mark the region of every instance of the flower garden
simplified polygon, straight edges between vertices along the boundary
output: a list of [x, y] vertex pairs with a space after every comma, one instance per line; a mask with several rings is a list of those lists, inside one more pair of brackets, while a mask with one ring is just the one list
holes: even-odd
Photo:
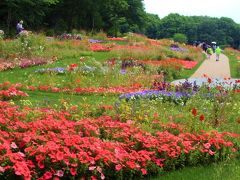
[[[66, 34], [60, 37], [49, 39], [41, 35], [32, 35], [12, 40], [0, 40], [0, 178], [11, 179], [92, 179], [142, 179], [156, 176], [164, 179], [165, 174], [183, 168], [222, 162], [238, 161], [240, 157], [240, 81], [236, 80], [230, 88], [223, 85], [211, 86], [212, 80], [207, 77], [209, 82], [200, 87], [187, 81], [179, 85], [170, 84], [172, 80], [189, 77], [200, 66], [205, 57], [199, 48], [176, 43], [170, 40], [151, 40], [141, 35], [131, 34], [123, 38], [108, 38], [103, 34], [93, 37], [72, 36]], [[238, 58], [240, 52], [227, 48], [226, 53]]]

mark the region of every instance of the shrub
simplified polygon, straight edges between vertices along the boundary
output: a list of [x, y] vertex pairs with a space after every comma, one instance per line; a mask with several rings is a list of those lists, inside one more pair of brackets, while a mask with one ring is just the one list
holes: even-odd
[[175, 35], [174, 33], [173, 40], [176, 42], [183, 43], [187, 43], [188, 40], [186, 35], [185, 34], [177, 33]]

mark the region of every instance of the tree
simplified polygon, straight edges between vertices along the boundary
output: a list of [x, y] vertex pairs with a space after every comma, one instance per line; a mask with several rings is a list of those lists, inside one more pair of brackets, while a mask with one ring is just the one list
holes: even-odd
[[60, 0], [20, 0], [22, 1], [16, 0], [1, 0], [0, 3], [0, 9], [1, 9], [0, 13], [1, 21], [5, 22], [7, 32], [9, 32], [11, 26], [14, 25], [15, 27], [16, 22], [22, 19], [27, 23], [25, 24], [34, 25], [40, 25], [42, 21], [44, 16], [45, 16], [47, 11], [50, 6], [55, 4]]

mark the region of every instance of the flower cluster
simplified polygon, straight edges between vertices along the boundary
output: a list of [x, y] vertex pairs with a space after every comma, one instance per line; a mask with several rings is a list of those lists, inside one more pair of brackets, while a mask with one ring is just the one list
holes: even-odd
[[1, 84], [0, 85], [0, 99], [1, 101], [5, 101], [9, 100], [23, 97], [27, 97], [28, 95], [28, 94], [22, 91], [18, 90], [19, 89], [21, 85], [20, 84], [12, 85], [10, 83], [6, 82]]
[[59, 112], [52, 109], [32, 109], [27, 107], [22, 110], [6, 102], [0, 102], [0, 175], [7, 177], [9, 175], [17, 177], [22, 176], [25, 180], [36, 179], [53, 179], [78, 178], [106, 179], [116, 178], [121, 174], [122, 178], [126, 178], [130, 175], [141, 176], [155, 173], [162, 168], [169, 168], [173, 167], [178, 163], [186, 164], [190, 162], [192, 158], [198, 155], [197, 161], [205, 163], [213, 157], [216, 159], [222, 159], [228, 155], [232, 155], [239, 150], [230, 139], [239, 138], [238, 134], [212, 132], [196, 134], [180, 132], [176, 134], [171, 133], [166, 129], [171, 128], [178, 128], [178, 125], [165, 126], [165, 131], [152, 134], [144, 131], [130, 123], [122, 123], [107, 116], [103, 116], [96, 119], [83, 119], [80, 121], [70, 121], [72, 114], [63, 111]]
[[58, 67], [54, 68], [45, 68], [39, 69], [34, 72], [38, 73], [42, 73], [40, 74], [47, 73], [62, 74], [66, 72], [66, 69], [61, 67]]
[[191, 93], [183, 92], [177, 92], [162, 90], [144, 90], [146, 91], [142, 91], [133, 93], [123, 94], [119, 97], [120, 99], [133, 100], [141, 98], [146, 98], [150, 99], [159, 100], [164, 102], [166, 101], [170, 101], [174, 102], [178, 104], [179, 103], [181, 104], [186, 102], [186, 100], [190, 98], [192, 95]]

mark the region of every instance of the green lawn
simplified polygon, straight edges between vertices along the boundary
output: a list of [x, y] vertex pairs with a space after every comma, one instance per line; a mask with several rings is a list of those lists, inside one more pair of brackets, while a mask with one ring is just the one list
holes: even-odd
[[206, 166], [192, 167], [187, 167], [181, 170], [179, 170], [171, 172], [167, 172], [162, 175], [157, 177], [151, 178], [151, 180], [239, 180], [240, 178], [240, 163], [239, 159], [234, 161], [228, 162], [223, 162]]
[[240, 72], [237, 71], [240, 71], [240, 61], [238, 60], [237, 60], [236, 56], [228, 54], [230, 55], [228, 55], [229, 59], [229, 63], [231, 72], [231, 77], [234, 78], [240, 78]]

